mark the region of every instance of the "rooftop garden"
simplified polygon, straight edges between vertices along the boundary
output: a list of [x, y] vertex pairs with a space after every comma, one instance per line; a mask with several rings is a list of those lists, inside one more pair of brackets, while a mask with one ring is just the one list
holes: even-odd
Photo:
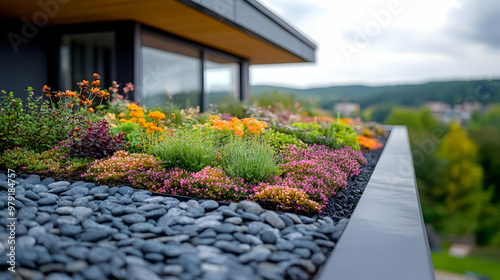
[[14, 97], [12, 93], [1, 92], [0, 101], [2, 113], [0, 119], [0, 166], [2, 170], [11, 169], [21, 173], [78, 181], [83, 180], [113, 186], [125, 185], [160, 193], [229, 202], [252, 200], [271, 210], [312, 215], [322, 211], [331, 196], [346, 186], [349, 178], [359, 174], [366, 160], [361, 152], [379, 149], [383, 146], [379, 140], [385, 136], [385, 131], [377, 123], [363, 123], [358, 120], [331, 117], [331, 113], [317, 109], [312, 102], [301, 104], [289, 95], [275, 93], [245, 102], [229, 99], [201, 114], [198, 108], [181, 109], [172, 104], [156, 108], [146, 108], [125, 98], [135, 87], [129, 82], [122, 88], [115, 82], [107, 89], [101, 89], [100, 77], [96, 72], [90, 81], [84, 80], [78, 83], [78, 90], [55, 91], [45, 85], [42, 90], [43, 96], [36, 97], [33, 89], [29, 87], [26, 101]]

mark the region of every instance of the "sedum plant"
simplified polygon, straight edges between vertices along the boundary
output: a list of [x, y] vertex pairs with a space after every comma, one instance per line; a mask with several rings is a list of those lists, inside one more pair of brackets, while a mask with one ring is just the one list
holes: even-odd
[[338, 122], [328, 124], [324, 123], [320, 124], [315, 122], [305, 123], [295, 123], [291, 126], [284, 126], [276, 127], [275, 129], [281, 132], [293, 135], [308, 144], [313, 144], [324, 145], [336, 149], [337, 149], [347, 146], [359, 151], [359, 144], [357, 135], [351, 126]]
[[306, 144], [294, 136], [290, 134], [287, 134], [276, 131], [272, 129], [265, 131], [262, 135], [262, 141], [268, 144], [278, 152], [283, 150], [284, 149], [289, 145], [293, 145], [302, 148], [306, 148], [308, 144]]
[[134, 153], [130, 153], [126, 151], [118, 151], [112, 156], [105, 159], [97, 160], [91, 164], [89, 168], [81, 177], [103, 183], [113, 182], [113, 181], [126, 179], [130, 174], [135, 173], [144, 172], [149, 169], [157, 167], [159, 165], [159, 161], [153, 156], [145, 154]]
[[5, 151], [3, 155], [0, 159], [0, 166], [5, 166], [4, 170], [8, 169], [7, 168], [19, 171], [23, 170], [28, 171], [40, 171], [46, 169], [47, 165], [42, 161], [39, 154], [33, 151], [18, 147], [11, 149]]
[[315, 211], [319, 211], [323, 208], [320, 204], [310, 199], [307, 193], [303, 190], [296, 188], [286, 186], [278, 185], [274, 185], [264, 184], [260, 186], [258, 190], [253, 197], [254, 200], [268, 200], [272, 203], [275, 203], [280, 205], [279, 209], [285, 211], [292, 209], [293, 205], [297, 207], [297, 210], [301, 210], [301, 208], [309, 209]]

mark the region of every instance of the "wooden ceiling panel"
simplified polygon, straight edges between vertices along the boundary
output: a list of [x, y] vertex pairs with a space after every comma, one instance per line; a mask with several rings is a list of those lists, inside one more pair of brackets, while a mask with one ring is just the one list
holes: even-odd
[[[281, 48], [257, 38], [190, 7], [174, 0], [86, 0], [84, 1], [71, 1], [58, 7], [59, 11], [49, 19], [49, 24], [63, 24], [128, 20], [133, 20], [200, 43], [250, 60], [251, 64], [291, 63], [304, 61], [303, 59]], [[0, 4], [0, 15], [16, 18], [26, 17], [31, 20], [34, 14], [43, 10], [36, 1], [2, 0]]]

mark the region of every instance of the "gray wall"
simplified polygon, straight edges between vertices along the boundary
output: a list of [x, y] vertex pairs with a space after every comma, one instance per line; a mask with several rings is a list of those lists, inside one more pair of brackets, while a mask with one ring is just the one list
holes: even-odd
[[[38, 28], [38, 30], [29, 40], [22, 32], [24, 22], [10, 19], [4, 17], [0, 17], [0, 90], [13, 91], [16, 97], [25, 96], [26, 92], [23, 90], [32, 85], [36, 94], [41, 94], [41, 90], [44, 84], [48, 82], [48, 75], [47, 58], [45, 44], [41, 42], [43, 34], [42, 28]], [[9, 33], [19, 35], [25, 43], [19, 43], [17, 54], [8, 37]]]

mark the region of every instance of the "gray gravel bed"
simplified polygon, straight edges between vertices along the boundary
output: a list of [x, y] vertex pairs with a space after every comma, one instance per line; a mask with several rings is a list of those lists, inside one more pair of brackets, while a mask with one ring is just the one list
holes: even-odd
[[348, 219], [341, 219], [337, 227], [331, 218], [325, 217], [318, 220], [292, 214], [282, 214], [262, 209], [258, 204], [248, 201], [221, 206], [217, 202], [196, 200], [182, 201], [171, 197], [153, 196], [151, 192], [124, 187], [97, 186], [93, 183], [56, 181], [50, 178], [41, 181], [38, 175], [23, 175], [15, 180], [17, 218], [15, 243], [16, 249], [16, 274], [6, 272], [9, 245], [8, 213], [7, 209], [8, 187], [6, 175], [0, 172], [0, 275], [0, 279], [142, 279], [146, 280], [167, 279], [171, 280], [206, 279], [222, 280], [227, 279], [310, 279], [324, 262], [344, 229]]

